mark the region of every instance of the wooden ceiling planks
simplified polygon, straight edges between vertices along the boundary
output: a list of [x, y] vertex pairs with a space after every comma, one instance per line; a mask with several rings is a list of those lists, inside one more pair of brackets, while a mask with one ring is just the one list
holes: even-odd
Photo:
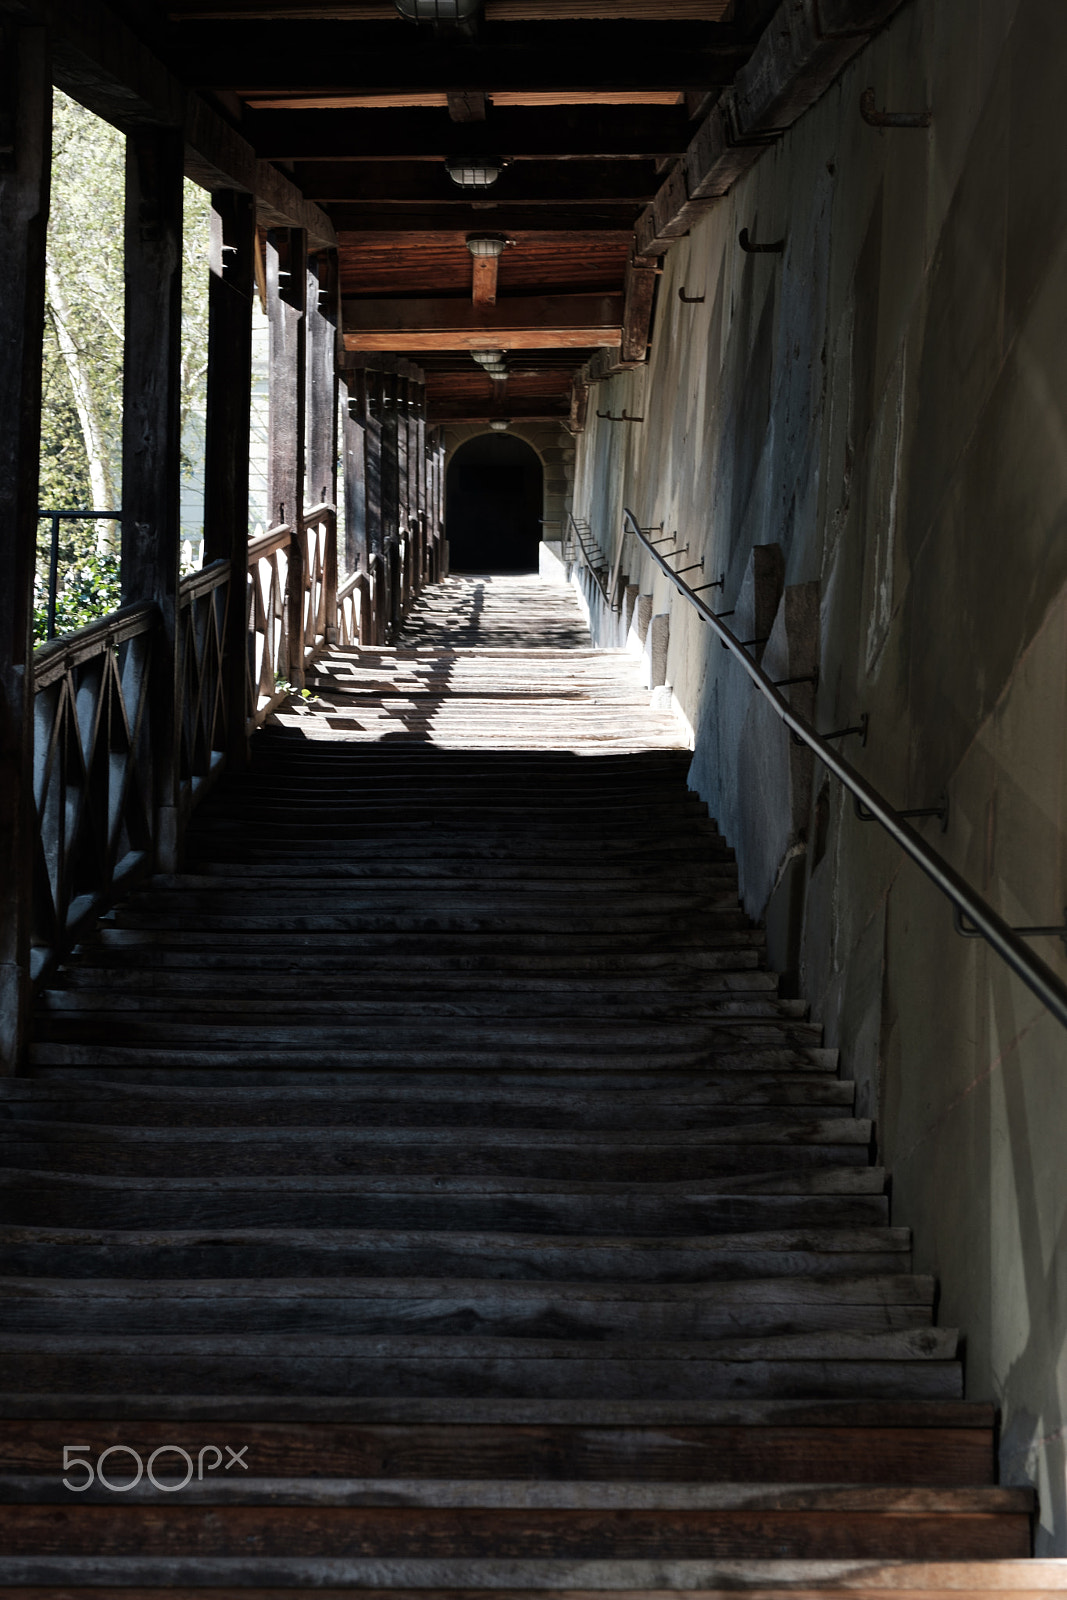
[[[485, 22], [552, 22], [594, 20], [723, 21], [731, 14], [733, 0], [619, 0], [485, 0]], [[358, 22], [403, 21], [391, 0], [215, 0], [190, 0], [185, 4], [170, 4], [167, 17], [174, 22], [215, 21], [329, 21]]]
[[[404, 294], [462, 293], [471, 283], [471, 259], [464, 232], [422, 233], [339, 234], [341, 294], [348, 296], [394, 297], [402, 285]], [[549, 232], [522, 234], [501, 259], [498, 286], [500, 294], [532, 294], [541, 286], [559, 292], [613, 292], [622, 282], [633, 234], [622, 231], [615, 234]]]
[[[518, 162], [503, 171], [493, 189], [493, 205], [595, 205], [604, 202], [633, 202], [636, 211], [651, 200], [662, 182], [654, 162], [543, 162]], [[318, 203], [350, 203], [380, 206], [417, 204], [454, 207], [463, 200], [442, 161], [388, 162], [315, 162], [295, 163], [292, 177], [306, 196]]]

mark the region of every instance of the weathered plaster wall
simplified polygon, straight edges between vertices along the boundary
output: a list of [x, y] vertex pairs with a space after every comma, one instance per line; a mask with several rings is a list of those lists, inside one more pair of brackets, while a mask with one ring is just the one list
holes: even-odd
[[[779, 545], [787, 586], [817, 584], [818, 618], [789, 643], [819, 656], [818, 724], [831, 729], [870, 713], [870, 744], [848, 746], [859, 767], [900, 807], [950, 796], [950, 826], [920, 826], [1009, 920], [1057, 923], [1067, 899], [1067, 151], [1058, 116], [1067, 69], [1067, 7], [1042, 0], [913, 0], [822, 100], [665, 259], [649, 366], [598, 386], [580, 446], [574, 500], [613, 559], [624, 502], [646, 526], [664, 520], [725, 583], [724, 606], [734, 607], [755, 545]], [[648, 561], [628, 549], [621, 564], [671, 622], [667, 677], [694, 739], [693, 781], [738, 846], [747, 905], [768, 918], [774, 947], [842, 1051], [891, 1173], [894, 1221], [914, 1226], [916, 1268], [940, 1276], [942, 1321], [964, 1331], [968, 1395], [1002, 1403], [1004, 1479], [1037, 1482], [1041, 1500], [1038, 1552], [1067, 1553], [1067, 1158], [1067, 1036], [982, 945], [955, 937], [947, 904], [872, 826], [857, 821], [835, 782], [788, 780], [781, 728], [757, 709], [738, 669]], [[859, 119], [859, 98], [869, 84], [889, 109], [934, 108], [930, 131], [874, 131]], [[737, 244], [742, 225], [761, 241], [786, 237], [784, 255], [744, 255]], [[1037, 948], [1067, 977], [1064, 946], [1046, 938]], [[646, 419], [634, 428], [594, 417], [623, 408]], [[803, 915], [791, 940], [786, 899]], [[681, 286], [705, 303], [680, 304]]]

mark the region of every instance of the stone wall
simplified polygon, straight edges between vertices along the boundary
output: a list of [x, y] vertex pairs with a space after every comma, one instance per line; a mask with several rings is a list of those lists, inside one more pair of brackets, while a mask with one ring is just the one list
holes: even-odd
[[[515, 422], [507, 429], [510, 435], [524, 440], [532, 446], [541, 460], [544, 470], [544, 508], [543, 512], [544, 536], [549, 539], [561, 538], [572, 493], [576, 452], [574, 439], [561, 423], [543, 422]], [[448, 425], [444, 430], [446, 453], [445, 473], [456, 449], [470, 439], [491, 432], [485, 424]]]
[[[948, 830], [924, 820], [926, 835], [1011, 922], [1058, 923], [1067, 899], [1067, 149], [1057, 115], [1067, 71], [1067, 7], [1042, 0], [911, 0], [835, 86], [665, 258], [649, 364], [594, 389], [577, 463], [575, 505], [614, 564], [624, 503], [644, 526], [665, 523], [724, 586], [739, 632], [768, 615], [778, 661], [818, 660], [817, 724], [827, 730], [870, 716], [870, 742], [843, 748], [898, 807], [949, 800]], [[954, 936], [948, 904], [814, 764], [793, 760], [783, 731], [697, 616], [635, 548], [619, 560], [650, 616], [670, 614], [666, 679], [695, 746], [691, 779], [739, 850], [746, 907], [767, 920], [772, 957], [839, 1045], [891, 1176], [894, 1222], [915, 1228], [915, 1267], [941, 1279], [940, 1320], [965, 1334], [968, 1396], [1003, 1406], [1002, 1477], [1040, 1489], [1039, 1553], [1067, 1553], [1065, 1426], [1067, 1298], [1067, 1035], [982, 944]], [[929, 131], [872, 129], [859, 118], [860, 95], [870, 85], [881, 108], [934, 111]], [[758, 241], [786, 240], [783, 254], [744, 254], [737, 241], [742, 226]], [[1045, 938], [1035, 947], [1067, 978], [1064, 944]], [[645, 419], [634, 427], [594, 416], [624, 409]]]

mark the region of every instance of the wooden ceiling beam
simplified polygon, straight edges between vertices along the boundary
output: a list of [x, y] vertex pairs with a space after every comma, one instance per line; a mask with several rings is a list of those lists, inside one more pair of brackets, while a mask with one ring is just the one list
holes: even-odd
[[190, 22], [174, 29], [170, 60], [177, 74], [197, 89], [230, 89], [246, 96], [259, 92], [359, 89], [360, 93], [434, 90], [443, 91], [653, 89], [681, 91], [727, 85], [750, 52], [729, 26], [697, 22], [638, 21], [499, 24], [484, 31], [479, 45], [459, 44], [443, 36], [425, 41], [417, 30], [406, 30], [395, 23], [367, 23], [354, 30], [350, 23], [275, 21], [269, 28], [251, 29], [243, 22]]
[[808, 5], [798, 8], [794, 0], [781, 0], [732, 88], [726, 91], [697, 131], [683, 155], [640, 218], [636, 228], [638, 249], [646, 254], [661, 254], [721, 198], [744, 171], [825, 92], [857, 53], [904, 0], [821, 0], [818, 8]]
[[514, 160], [653, 160], [680, 156], [693, 134], [684, 108], [675, 106], [569, 106], [548, 108], [492, 107], [484, 123], [453, 124], [444, 109], [247, 112], [242, 130], [262, 158], [271, 160], [326, 161], [441, 160], [452, 155], [497, 155]]
[[[648, 203], [659, 187], [655, 163], [650, 161], [517, 162], [504, 170], [492, 190], [493, 205], [586, 205], [604, 202], [630, 202], [639, 206]], [[297, 162], [292, 176], [305, 196], [319, 203], [398, 204], [469, 206], [469, 201], [449, 177], [442, 162]]]
[[[238, 20], [245, 21], [323, 21], [366, 22], [399, 20], [394, 0], [214, 0], [189, 0], [171, 5], [168, 15], [173, 22]], [[486, 22], [566, 21], [581, 20], [646, 20], [649, 15], [649, 0], [486, 0], [484, 13]], [[730, 0], [656, 0], [656, 16], [664, 21], [693, 21], [720, 22], [729, 9]]]
[[456, 299], [434, 300], [370, 300], [346, 299], [342, 302], [344, 346], [348, 350], [434, 351], [489, 348], [516, 349], [578, 348], [618, 345], [622, 337], [623, 297], [581, 294], [508, 298], [493, 305], [478, 305]]
[[527, 232], [632, 233], [636, 217], [641, 208], [639, 203], [484, 207], [486, 208], [371, 204], [364, 206], [354, 204], [330, 205], [329, 215], [339, 236], [346, 233], [352, 236], [368, 233], [421, 233], [469, 231], [490, 231], [510, 234]]
[[208, 189], [234, 189], [255, 195], [259, 219], [266, 225], [305, 228], [314, 248], [330, 248], [337, 243], [331, 222], [282, 173], [258, 158], [252, 146], [209, 106], [177, 80], [139, 38], [101, 0], [0, 0], [0, 13], [40, 23], [49, 28], [55, 83], [75, 100], [123, 131], [149, 126], [178, 127], [184, 132], [186, 175]]

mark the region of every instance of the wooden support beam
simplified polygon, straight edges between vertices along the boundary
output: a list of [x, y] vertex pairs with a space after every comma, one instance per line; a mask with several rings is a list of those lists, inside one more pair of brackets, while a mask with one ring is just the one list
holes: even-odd
[[181, 275], [183, 219], [183, 142], [180, 128], [142, 127], [127, 136], [125, 232], [125, 301], [122, 490], [122, 595], [124, 603], [151, 599], [158, 606], [162, 617], [151, 673], [151, 740], [157, 823], [157, 870], [176, 871], [180, 825], [179, 808], [180, 672], [177, 605], [180, 572], [181, 396]]
[[287, 628], [289, 681], [302, 688], [304, 680], [304, 564], [301, 531], [305, 453], [306, 401], [306, 234], [296, 229], [271, 231], [266, 246], [267, 311], [270, 337], [269, 372], [268, 521], [273, 525], [288, 524], [294, 532], [289, 549]]
[[[521, 160], [509, 164], [486, 196], [494, 208], [506, 205], [555, 206], [630, 202], [640, 206], [654, 196], [659, 183], [654, 160], [600, 160]], [[462, 206], [470, 202], [449, 178], [443, 160], [434, 159], [373, 161], [320, 160], [296, 163], [294, 177], [304, 194], [322, 203], [370, 206]]]
[[453, 401], [442, 399], [434, 402], [429, 411], [430, 424], [459, 423], [487, 423], [494, 420], [566, 422], [569, 414], [567, 401], [556, 403], [541, 398], [509, 400], [505, 397], [496, 403], [478, 405], [467, 400]]
[[442, 109], [248, 111], [244, 127], [260, 156], [269, 160], [304, 161], [365, 161], [379, 164], [385, 151], [393, 159], [444, 159], [450, 155], [499, 154], [517, 161], [532, 159], [658, 159], [681, 155], [692, 133], [684, 107], [653, 105], [580, 105], [548, 108], [494, 107], [485, 123], [455, 124]]
[[331, 206], [331, 214], [340, 242], [344, 234], [403, 232], [416, 233], [464, 233], [489, 229], [511, 235], [532, 232], [632, 234], [640, 209], [639, 202], [623, 202], [510, 205], [498, 207], [487, 201], [476, 207], [461, 202], [453, 205], [388, 204], [375, 202], [365, 205], [349, 203]]
[[356, 77], [360, 92], [406, 94], [428, 91], [568, 91], [579, 93], [634, 89], [680, 91], [728, 85], [749, 54], [748, 44], [728, 25], [713, 26], [703, 21], [678, 21], [666, 25], [646, 13], [640, 20], [568, 22], [565, 40], [539, 22], [497, 22], [477, 47], [443, 34], [432, 49], [417, 49], [395, 19], [362, 25], [356, 45], [349, 22], [276, 20], [268, 29], [250, 29], [243, 21], [189, 22], [176, 31], [170, 58], [178, 77], [196, 89], [234, 90], [243, 95], [337, 90], [339, 63], [353, 62], [353, 49], [359, 53]]
[[659, 267], [654, 259], [631, 252], [624, 281], [624, 307], [620, 359], [627, 362], [643, 362], [646, 358], [650, 339], [652, 316]]
[[115, 13], [101, 0], [0, 0], [0, 15], [15, 15], [49, 28], [52, 43], [54, 82], [80, 103], [127, 133], [150, 124], [184, 130], [186, 175], [212, 191], [230, 187], [256, 195], [260, 208], [260, 219], [266, 226], [302, 226], [320, 248], [336, 244], [331, 224], [318, 207], [309, 204], [291, 181], [256, 155], [256, 151], [220, 115], [183, 85]]
[[[311, 503], [337, 506], [338, 432], [338, 378], [337, 373], [339, 301], [339, 276], [336, 252], [321, 252], [310, 261], [307, 269], [306, 362], [307, 495]], [[338, 574], [336, 514], [328, 521], [323, 582], [325, 597], [326, 641], [336, 642], [336, 601]]]
[[600, 294], [508, 298], [492, 306], [474, 306], [462, 300], [388, 301], [346, 299], [343, 306], [345, 349], [406, 351], [479, 349], [487, 344], [506, 349], [580, 348], [584, 346], [619, 345], [622, 335], [623, 298]]
[[484, 92], [475, 90], [448, 91], [447, 98], [447, 106], [450, 120], [456, 123], [485, 122], [487, 113], [487, 97]]
[[584, 431], [586, 427], [589, 395], [589, 385], [579, 376], [572, 382], [568, 427], [573, 435]]
[[204, 513], [205, 562], [228, 558], [231, 572], [223, 670], [227, 728], [226, 754], [230, 768], [239, 768], [247, 762], [247, 625], [245, 611], [248, 563], [250, 410], [256, 214], [253, 197], [226, 189], [212, 195]]
[[635, 226], [638, 251], [645, 255], [662, 254], [676, 237], [683, 236], [757, 159], [763, 150], [815, 103], [868, 40], [904, 0], [782, 0], [758, 41], [749, 61], [739, 69], [735, 84], [723, 94]]
[[474, 257], [472, 264], [472, 304], [479, 306], [492, 306], [496, 304], [497, 286], [499, 267], [499, 257]]
[[30, 994], [30, 943], [36, 831], [33, 796], [33, 722], [32, 625], [38, 492], [42, 354], [51, 143], [51, 74], [45, 29], [7, 25], [3, 30], [6, 88], [4, 143], [8, 148], [0, 161], [0, 370], [5, 374], [0, 389], [0, 588], [0, 1073], [11, 1074], [18, 1068], [26, 1039]]
[[366, 516], [365, 375], [362, 369], [346, 368], [341, 371], [342, 398], [344, 402], [341, 417], [341, 446], [344, 494], [344, 546], [338, 558], [345, 574], [366, 570], [367, 549]]
[[[392, 20], [397, 14], [392, 0], [307, 0], [302, 4], [289, 0], [211, 0], [183, 0], [181, 4], [171, 5], [169, 16], [175, 21], [226, 20], [258, 21], [315, 20], [367, 22]], [[649, 0], [486, 0], [485, 15], [489, 22], [646, 19], [649, 14]], [[731, 0], [656, 0], [656, 16], [663, 21], [720, 21], [730, 10]]]

